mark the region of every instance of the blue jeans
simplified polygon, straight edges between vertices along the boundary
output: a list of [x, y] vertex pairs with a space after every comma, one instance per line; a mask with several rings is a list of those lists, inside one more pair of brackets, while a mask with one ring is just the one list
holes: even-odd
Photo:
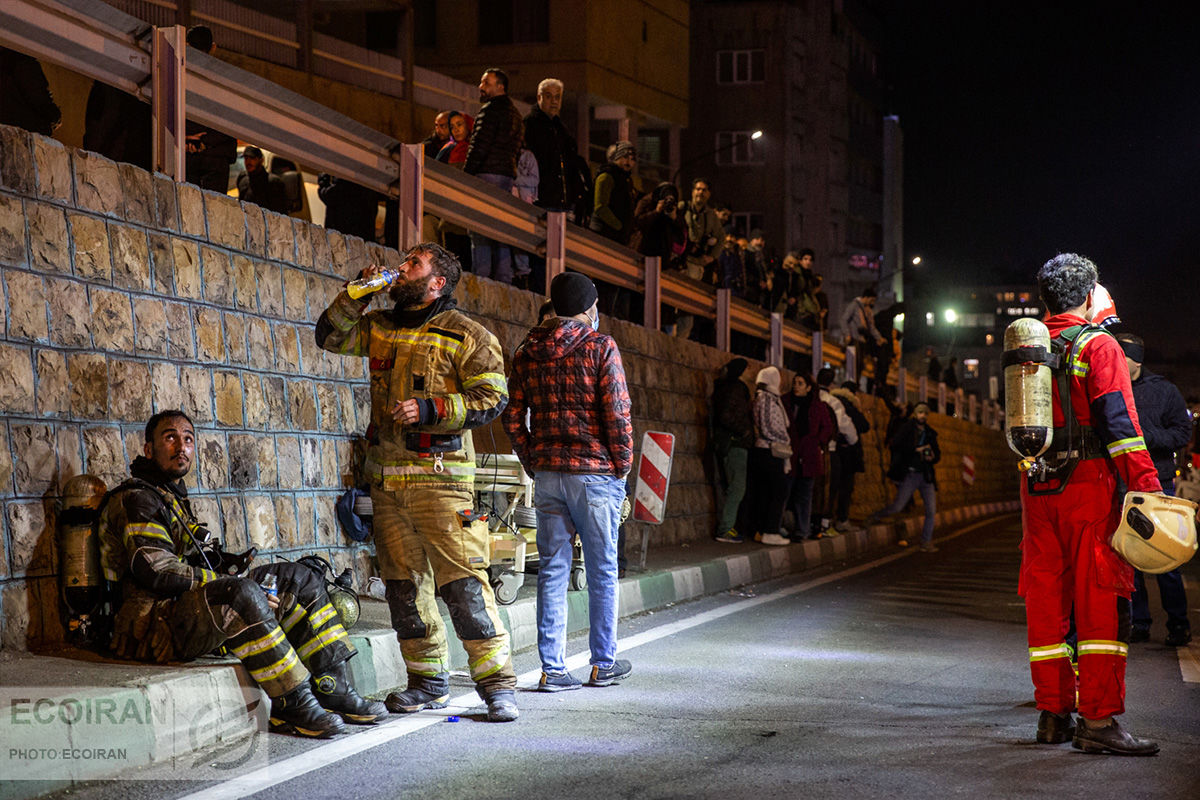
[[813, 494], [815, 477], [794, 476], [792, 479], [789, 497], [790, 504], [795, 518], [795, 523], [792, 533], [794, 539], [806, 538], [810, 535]]
[[[511, 247], [501, 244], [481, 234], [471, 233], [473, 272], [482, 277], [488, 277], [504, 283], [511, 283], [513, 276]], [[504, 175], [481, 173], [474, 176], [507, 192], [510, 192], [515, 179]]]
[[584, 555], [588, 597], [591, 664], [603, 668], [610, 668], [615, 660], [618, 611], [617, 547], [620, 507], [626, 494], [624, 481], [612, 475], [564, 473], [543, 471], [535, 475], [534, 492], [537, 520], [537, 541], [539, 556], [537, 615], [539, 656], [544, 671], [558, 673], [565, 670], [568, 607], [567, 593], [572, 557], [572, 535], [579, 534]]
[[923, 502], [925, 515], [921, 543], [926, 544], [931, 543], [934, 529], [934, 518], [936, 511], [936, 490], [933, 484], [925, 479], [922, 473], [909, 471], [899, 485], [896, 497], [892, 504], [877, 513], [878, 517], [897, 513], [903, 509], [914, 494], [919, 491]]

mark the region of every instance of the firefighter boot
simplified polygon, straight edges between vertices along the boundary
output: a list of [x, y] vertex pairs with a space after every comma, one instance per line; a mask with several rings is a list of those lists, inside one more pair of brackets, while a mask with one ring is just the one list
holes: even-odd
[[356, 724], [370, 724], [387, 715], [387, 710], [383, 702], [366, 700], [358, 694], [350, 681], [350, 671], [347, 662], [342, 662], [321, 675], [313, 677], [310, 682], [314, 695], [325, 710], [338, 715], [347, 723]]
[[316, 738], [326, 738], [345, 732], [345, 725], [337, 715], [325, 711], [317, 701], [307, 683], [301, 683], [298, 687], [283, 696], [272, 699], [269, 723], [272, 731]]
[[487, 705], [487, 719], [491, 722], [505, 722], [517, 720], [519, 712], [515, 702], [515, 692], [511, 690], [498, 690], [486, 695], [479, 691]]
[[414, 713], [426, 708], [433, 709], [444, 708], [449, 697], [449, 674], [444, 672], [431, 677], [408, 674], [408, 687], [404, 691], [390, 693], [385, 700], [386, 709], [393, 713]]

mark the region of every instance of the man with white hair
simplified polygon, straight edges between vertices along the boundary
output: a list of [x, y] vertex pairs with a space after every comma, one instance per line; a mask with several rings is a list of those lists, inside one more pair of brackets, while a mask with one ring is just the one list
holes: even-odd
[[533, 153], [538, 162], [539, 180], [536, 205], [551, 211], [570, 211], [583, 192], [578, 173], [572, 166], [578, 156], [577, 144], [564, 125], [559, 115], [562, 107], [564, 84], [556, 78], [545, 78], [537, 87], [537, 105], [525, 118], [525, 147]]

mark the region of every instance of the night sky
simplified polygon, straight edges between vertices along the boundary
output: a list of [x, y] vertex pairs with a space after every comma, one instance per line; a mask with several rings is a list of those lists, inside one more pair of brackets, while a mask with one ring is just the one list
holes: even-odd
[[881, 2], [885, 25], [884, 75], [890, 87], [889, 113], [899, 114], [905, 137], [905, 250], [923, 256], [927, 280], [1030, 283], [1038, 267], [1058, 252], [1074, 250], [1095, 261], [1126, 325], [1145, 338], [1152, 360], [1199, 359], [1200, 235], [1195, 197], [1200, 190], [1200, 59], [1197, 54], [1197, 13], [1184, 3], [924, 2]]

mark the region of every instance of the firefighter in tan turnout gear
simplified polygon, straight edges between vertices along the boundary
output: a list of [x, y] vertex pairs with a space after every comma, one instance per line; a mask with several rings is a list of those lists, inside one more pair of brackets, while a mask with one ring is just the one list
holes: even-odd
[[[487, 424], [501, 413], [508, 400], [499, 340], [456, 308], [452, 293], [462, 273], [457, 257], [436, 244], [421, 244], [410, 250], [388, 290], [395, 308], [366, 312], [371, 296], [355, 300], [343, 289], [321, 316], [316, 329], [317, 345], [334, 353], [369, 357], [371, 414], [365, 470], [371, 482], [375, 541], [393, 628], [397, 633], [408, 676], [407, 688], [386, 697], [387, 709], [400, 714], [444, 706], [449, 696], [449, 660], [446, 631], [435, 603], [435, 590], [447, 604], [456, 634], [468, 655], [470, 673], [488, 707], [489, 721], [510, 721], [518, 718], [509, 637], [497, 613], [492, 587], [488, 583], [489, 547], [486, 521], [473, 514], [474, 450], [469, 429]], [[360, 280], [375, 278], [382, 270], [370, 266]]]
[[[318, 574], [301, 564], [287, 562], [253, 567], [244, 578], [220, 573], [206, 529], [194, 517], [183, 481], [192, 464], [195, 447], [194, 427], [185, 412], [173, 409], [155, 414], [146, 425], [144, 453], [131, 463], [131, 478], [112, 490], [103, 501], [99, 522], [100, 558], [105, 578], [117, 587], [111, 649], [117, 657], [159, 662], [191, 660], [225, 645], [272, 700], [270, 720], [272, 730], [322, 738], [346, 731], [342, 721], [365, 724], [387, 715], [383, 704], [362, 699], [351, 686], [347, 661], [355, 652]], [[268, 595], [262, 586], [274, 583], [276, 595]]]

